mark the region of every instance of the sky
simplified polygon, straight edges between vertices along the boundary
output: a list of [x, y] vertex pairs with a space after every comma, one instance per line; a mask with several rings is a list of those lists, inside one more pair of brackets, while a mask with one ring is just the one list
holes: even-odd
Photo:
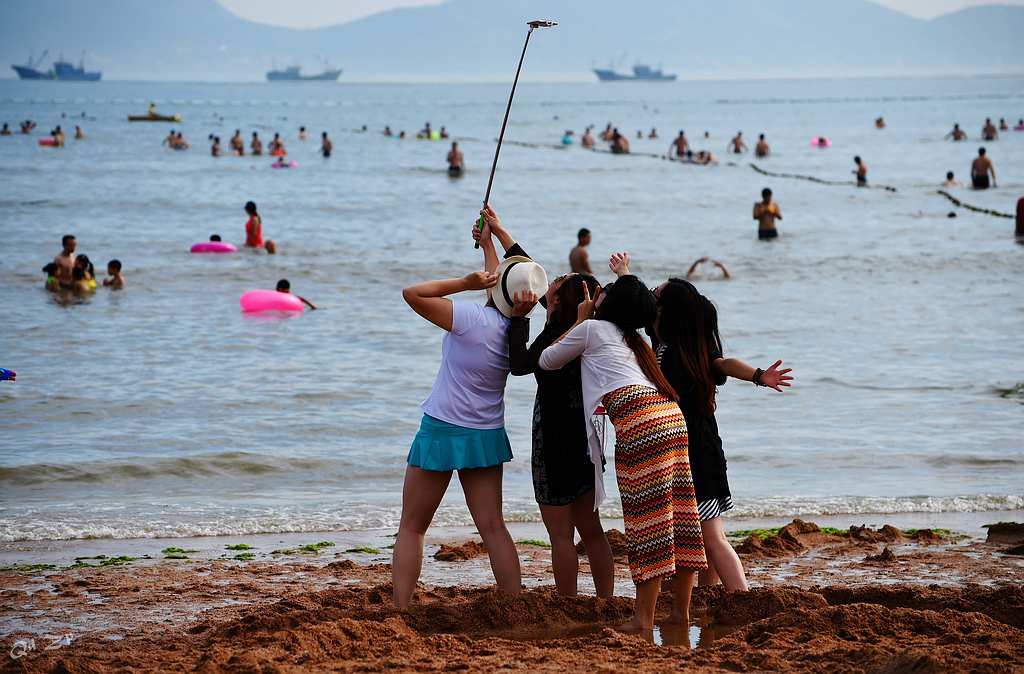
[[[276, 25], [305, 28], [344, 23], [385, 10], [400, 7], [440, 4], [443, 0], [290, 0], [286, 3], [276, 0], [218, 0], [222, 5], [243, 18]], [[1024, 0], [872, 0], [880, 4], [922, 18], [930, 18], [971, 6], [990, 4], [1007, 4], [1024, 5]]]

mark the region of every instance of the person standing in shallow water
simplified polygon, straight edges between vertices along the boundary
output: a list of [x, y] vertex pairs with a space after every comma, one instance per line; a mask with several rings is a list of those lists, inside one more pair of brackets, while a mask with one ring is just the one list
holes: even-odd
[[867, 187], [867, 166], [859, 156], [855, 156], [854, 161], [856, 168], [853, 173], [856, 177], [856, 183], [858, 187]]
[[770, 240], [778, 238], [778, 231], [776, 227], [776, 221], [783, 219], [778, 204], [773, 201], [772, 196], [772, 190], [765, 187], [762, 191], [762, 201], [755, 203], [753, 210], [753, 218], [759, 222], [758, 237], [761, 240]]
[[329, 158], [331, 156], [333, 149], [333, 144], [331, 140], [330, 140], [326, 131], [322, 132], [321, 149], [322, 156], [325, 158]]
[[972, 187], [976, 190], [984, 190], [990, 187], [997, 187], [996, 182], [996, 176], [993, 164], [986, 154], [986, 149], [983, 147], [978, 149], [978, 157], [972, 162], [971, 171]]
[[[403, 492], [401, 518], [392, 561], [393, 601], [400, 610], [409, 607], [421, 569], [425, 534], [454, 474], [458, 473], [472, 518], [487, 550], [498, 589], [513, 595], [521, 590], [521, 572], [517, 551], [504, 522], [502, 511], [502, 465], [513, 458], [504, 422], [504, 391], [509, 372], [508, 327], [515, 308], [506, 298], [518, 292], [544, 292], [547, 284], [543, 269], [523, 254], [489, 206], [484, 208], [485, 224], [478, 237], [484, 254], [484, 270], [454, 279], [430, 281], [404, 288], [402, 297], [416, 313], [445, 332], [441, 365], [430, 394], [422, 405], [423, 417], [408, 454]], [[447, 297], [460, 292], [495, 288], [500, 282], [501, 290], [491, 292], [486, 306], [466, 301], [453, 301]], [[492, 239], [491, 224], [496, 223], [495, 233], [506, 250], [506, 260], [500, 264]]]
[[249, 217], [245, 225], [246, 237], [245, 247], [258, 248], [263, 246], [264, 242], [262, 232], [262, 220], [260, 215], [258, 214], [256, 204], [252, 201], [248, 201], [243, 208]]
[[589, 262], [589, 255], [587, 249], [591, 242], [591, 233], [589, 229], [585, 228], [581, 228], [578, 232], [578, 238], [577, 245], [572, 248], [569, 255], [569, 261], [570, 269], [573, 273], [593, 275]]
[[[678, 396], [661, 372], [652, 349], [637, 331], [653, 324], [657, 312], [654, 294], [628, 269], [629, 255], [616, 252], [608, 264], [618, 279], [593, 300], [586, 289], [578, 309], [576, 325], [540, 355], [539, 366], [545, 370], [558, 370], [580, 357], [585, 415], [593, 415], [602, 404], [616, 431], [615, 464], [625, 525], [630, 573], [637, 590], [633, 618], [618, 629], [651, 637], [661, 582], [671, 576], [674, 598], [670, 622], [688, 625], [690, 598], [696, 572], [707, 567], [687, 449], [687, 424], [677, 404]], [[604, 455], [601, 438], [591, 424], [587, 430], [592, 464], [600, 466]], [[595, 484], [595, 503], [599, 506], [604, 494], [602, 483]]]
[[727, 473], [727, 466], [716, 419], [716, 387], [725, 383], [728, 376], [780, 391], [791, 385], [790, 369], [780, 369], [781, 359], [765, 370], [757, 369], [737, 359], [723, 357], [716, 308], [689, 282], [674, 277], [653, 291], [659, 304], [653, 333], [659, 364], [667, 380], [679, 394], [678, 405], [685, 418], [688, 432], [688, 452], [709, 569], [699, 574], [700, 585], [717, 584], [720, 580], [728, 592], [747, 591], [747, 584], [742, 564], [726, 537], [720, 515], [733, 508]]

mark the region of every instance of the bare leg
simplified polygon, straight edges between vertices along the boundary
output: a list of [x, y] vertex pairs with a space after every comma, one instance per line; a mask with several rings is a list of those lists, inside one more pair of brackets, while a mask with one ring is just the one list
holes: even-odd
[[443, 497], [451, 478], [451, 471], [442, 472], [428, 471], [412, 466], [407, 466], [403, 491], [403, 501], [400, 525], [393, 553], [392, 569], [393, 589], [393, 601], [400, 610], [408, 608], [421, 571], [424, 541], [424, 536]]
[[574, 530], [571, 506], [556, 506], [540, 505], [541, 516], [549, 535], [552, 548], [552, 563], [556, 587], [559, 593], [566, 596], [577, 596], [578, 558], [574, 543]]
[[594, 491], [590, 490], [571, 504], [573, 522], [580, 535], [586, 550], [597, 595], [602, 598], [612, 597], [614, 590], [614, 564], [611, 549], [602, 526], [599, 513], [594, 509]]
[[748, 587], [741, 561], [726, 537], [723, 523], [720, 517], [701, 523], [709, 567], [722, 582], [728, 592], [747, 591]]
[[487, 549], [492, 570], [499, 590], [510, 593], [518, 593], [521, 589], [521, 572], [517, 551], [503, 519], [502, 508], [502, 465], [487, 468], [459, 470], [459, 476], [472, 517]]
[[691, 570], [678, 570], [673, 580], [673, 609], [668, 622], [689, 626], [689, 611], [693, 585], [698, 572]]
[[634, 615], [630, 621], [618, 627], [620, 631], [632, 633], [649, 633], [653, 630], [655, 613], [658, 596], [660, 592], [662, 577], [658, 577], [641, 582], [636, 585], [636, 595]]
[[698, 572], [698, 586], [712, 586], [720, 584], [720, 579], [713, 565], [710, 560], [710, 554], [709, 557], [709, 568]]

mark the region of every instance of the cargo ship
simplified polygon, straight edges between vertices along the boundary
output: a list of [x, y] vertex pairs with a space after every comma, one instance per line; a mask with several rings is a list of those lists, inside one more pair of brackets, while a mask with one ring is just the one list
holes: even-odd
[[102, 76], [102, 72], [87, 72], [84, 67], [84, 54], [78, 66], [64, 60], [63, 56], [53, 64], [53, 68], [45, 71], [39, 70], [38, 67], [48, 52], [44, 51], [38, 60], [33, 60], [31, 56], [25, 65], [12, 65], [19, 78], [25, 80], [88, 81], [99, 81]]
[[646, 65], [637, 65], [633, 66], [633, 74], [625, 74], [617, 72], [612, 69], [593, 69], [593, 71], [600, 81], [645, 81], [668, 82], [674, 81], [678, 78], [676, 74], [665, 74], [660, 67], [656, 70]]
[[291, 66], [281, 70], [272, 70], [266, 73], [266, 79], [269, 81], [336, 81], [342, 73], [342, 69], [335, 69], [327, 68], [321, 73], [314, 75], [302, 75], [300, 66]]

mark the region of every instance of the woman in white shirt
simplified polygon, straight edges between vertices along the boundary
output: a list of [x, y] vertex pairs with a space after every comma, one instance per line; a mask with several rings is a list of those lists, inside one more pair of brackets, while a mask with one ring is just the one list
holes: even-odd
[[[688, 624], [690, 596], [696, 572], [707, 568], [694, 488], [688, 460], [686, 422], [677, 404], [678, 397], [660, 370], [654, 352], [637, 330], [653, 324], [657, 310], [654, 296], [638, 278], [629, 274], [627, 253], [615, 253], [609, 265], [619, 278], [594, 300], [588, 296], [579, 306], [577, 325], [541, 354], [539, 366], [547, 370], [557, 369], [581, 356], [585, 413], [592, 414], [603, 405], [616, 430], [615, 466], [623, 511], [631, 575], [637, 589], [633, 620], [620, 627], [625, 631], [647, 633], [653, 629], [656, 604], [662, 580], [673, 575], [674, 603], [671, 621]], [[589, 427], [592, 459], [598, 466], [601, 458], [600, 437]]]

